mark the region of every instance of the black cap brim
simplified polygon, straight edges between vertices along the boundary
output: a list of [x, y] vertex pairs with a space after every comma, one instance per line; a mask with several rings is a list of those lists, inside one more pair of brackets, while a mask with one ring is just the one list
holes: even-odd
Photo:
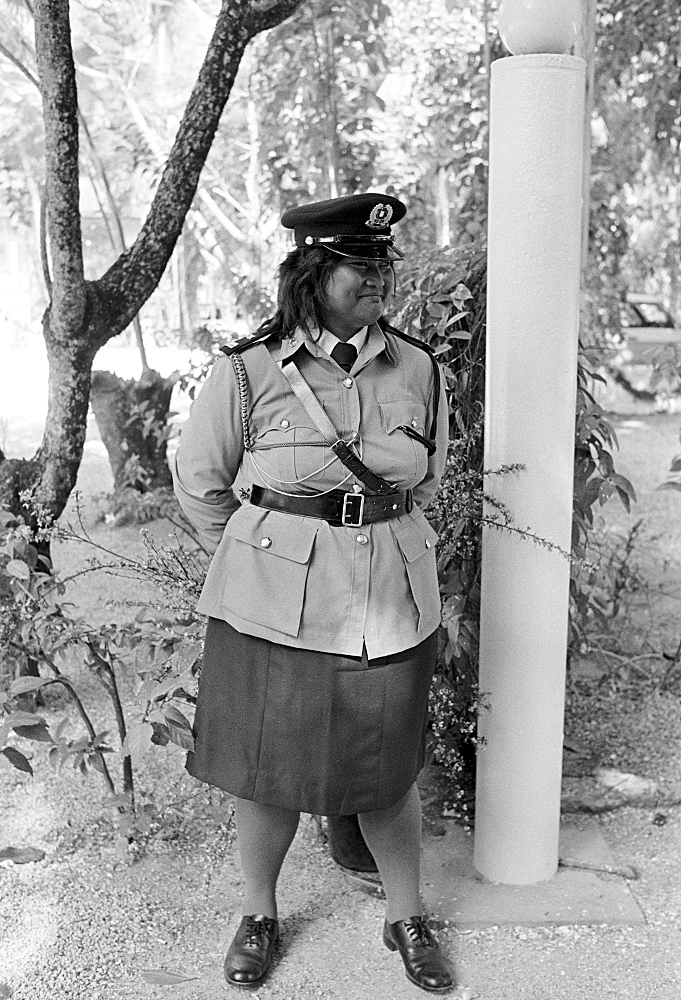
[[342, 257], [371, 261], [384, 260], [392, 261], [403, 260], [405, 256], [403, 252], [393, 245], [389, 246], [369, 247], [365, 244], [359, 244], [355, 246], [351, 245], [344, 245], [342, 250], [328, 245], [324, 245], [324, 249]]

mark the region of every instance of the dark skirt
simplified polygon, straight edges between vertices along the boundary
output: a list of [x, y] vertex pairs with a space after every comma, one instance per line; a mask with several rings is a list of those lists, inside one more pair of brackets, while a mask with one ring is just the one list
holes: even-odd
[[283, 646], [258, 637], [242, 634], [220, 619], [208, 619], [194, 728], [195, 750], [187, 755], [187, 771], [197, 778], [241, 798], [318, 815], [347, 815], [389, 807], [408, 792], [424, 763], [428, 697], [437, 652], [437, 632], [410, 649], [369, 661], [366, 655], [354, 657]]

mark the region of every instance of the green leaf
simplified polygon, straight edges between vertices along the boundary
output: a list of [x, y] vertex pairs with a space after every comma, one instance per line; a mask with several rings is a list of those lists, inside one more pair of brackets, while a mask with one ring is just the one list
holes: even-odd
[[681, 482], [668, 481], [659, 485], [656, 489], [660, 491], [668, 490], [672, 490], [681, 492]]
[[192, 728], [190, 723], [184, 715], [176, 708], [172, 705], [166, 705], [163, 709], [164, 716], [167, 722], [172, 722], [180, 726], [189, 730]]
[[128, 726], [127, 733], [122, 748], [122, 752], [123, 756], [134, 755], [140, 755], [149, 749], [153, 732], [152, 726], [146, 722], [139, 722], [137, 723], [132, 723]]
[[190, 977], [180, 973], [170, 972], [163, 970], [146, 970], [141, 973], [142, 979], [149, 984], [160, 985], [176, 985], [197, 979], [199, 977]]
[[30, 580], [30, 570], [28, 565], [22, 560], [16, 559], [12, 559], [6, 565], [5, 570], [7, 573], [15, 578], [22, 580]]
[[1, 752], [14, 767], [19, 770], [33, 775], [33, 770], [27, 757], [15, 748], [10, 746], [4, 748]]
[[153, 734], [150, 741], [155, 745], [165, 746], [170, 742], [171, 736], [169, 727], [165, 725], [155, 722], [152, 724]]
[[10, 693], [14, 696], [20, 695], [38, 689], [51, 682], [49, 678], [35, 677], [19, 677], [10, 684]]
[[38, 726], [14, 726], [14, 730], [16, 734], [25, 739], [40, 742], [53, 744], [54, 740], [46, 725], [40, 725]]
[[610, 474], [609, 479], [617, 488], [623, 490], [634, 502], [637, 499], [635, 490], [631, 482], [625, 477], [614, 472]]
[[616, 487], [609, 481], [602, 481], [599, 488], [598, 497], [600, 505], [604, 505], [610, 497], [615, 491]]
[[13, 729], [19, 726], [46, 726], [47, 722], [44, 717], [23, 711], [16, 711], [9, 714], [3, 722]]
[[17, 864], [31, 863], [43, 860], [45, 856], [45, 851], [31, 847], [19, 848], [8, 846], [0, 851], [0, 861], [11, 860]]
[[453, 324], [459, 321], [470, 314], [468, 310], [464, 310], [457, 313], [448, 319], [446, 326], [448, 327]]
[[171, 741], [185, 750], [190, 751], [194, 751], [194, 739], [191, 731], [185, 728], [169, 722], [168, 727], [169, 736]]
[[172, 676], [167, 678], [162, 682], [156, 682], [149, 679], [144, 682], [138, 691], [136, 697], [138, 701], [151, 701], [160, 699], [162, 697], [191, 683], [192, 679], [191, 674], [191, 670], [187, 670], [175, 677]]

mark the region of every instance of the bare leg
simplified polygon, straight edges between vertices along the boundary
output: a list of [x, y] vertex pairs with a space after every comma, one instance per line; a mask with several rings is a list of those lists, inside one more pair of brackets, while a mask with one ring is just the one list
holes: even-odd
[[296, 832], [300, 815], [298, 811], [263, 805], [253, 801], [237, 798], [235, 811], [237, 836], [241, 868], [245, 883], [243, 910], [244, 915], [263, 915], [273, 919], [277, 919], [276, 885], [283, 862]]
[[415, 783], [404, 798], [388, 808], [359, 814], [359, 822], [362, 833], [379, 869], [387, 900], [387, 920], [391, 923], [421, 914], [420, 884], [421, 805], [418, 789]]

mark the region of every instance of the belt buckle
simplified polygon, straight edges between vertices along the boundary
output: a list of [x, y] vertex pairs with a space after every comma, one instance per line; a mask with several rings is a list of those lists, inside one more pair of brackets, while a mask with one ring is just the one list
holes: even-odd
[[[356, 527], [361, 527], [363, 522], [363, 517], [365, 497], [363, 493], [344, 493], [341, 517], [341, 523], [343, 526]], [[351, 509], [347, 510], [353, 502], [358, 502], [358, 511]]]

